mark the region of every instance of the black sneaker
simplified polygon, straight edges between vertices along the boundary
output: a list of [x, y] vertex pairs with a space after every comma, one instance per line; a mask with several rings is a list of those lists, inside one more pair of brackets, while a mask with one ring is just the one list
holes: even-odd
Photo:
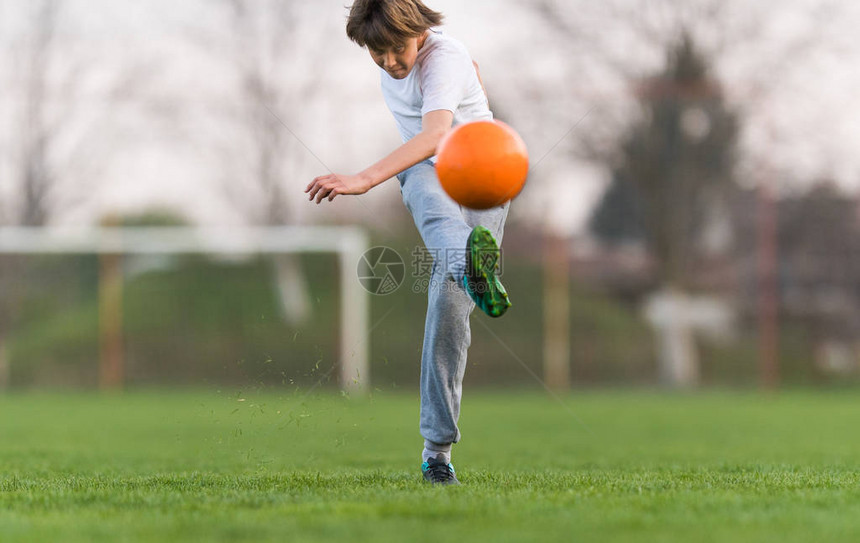
[[443, 457], [440, 455], [435, 458], [431, 458], [424, 462], [421, 467], [424, 479], [434, 484], [449, 485], [458, 485], [460, 484], [455, 475], [455, 471], [453, 465], [444, 461]]

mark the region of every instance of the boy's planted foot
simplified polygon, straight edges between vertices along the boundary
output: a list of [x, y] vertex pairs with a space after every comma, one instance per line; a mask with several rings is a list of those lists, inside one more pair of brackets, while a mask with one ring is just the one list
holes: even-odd
[[463, 278], [463, 285], [466, 291], [479, 308], [491, 317], [501, 317], [511, 305], [504, 287], [497, 276], [499, 256], [499, 249], [496, 241], [488, 229], [479, 225], [474, 228], [469, 237], [466, 250], [466, 272]]
[[452, 464], [446, 463], [442, 455], [439, 455], [435, 458], [430, 458], [422, 464], [421, 468], [423, 476], [425, 480], [434, 484], [447, 485], [458, 485], [460, 484], [455, 475], [455, 471]]

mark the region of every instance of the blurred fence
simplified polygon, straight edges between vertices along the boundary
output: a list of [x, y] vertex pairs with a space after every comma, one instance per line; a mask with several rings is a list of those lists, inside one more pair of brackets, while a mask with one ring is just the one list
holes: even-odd
[[[323, 254], [303, 254], [300, 259], [312, 308], [303, 321], [293, 323], [285, 316], [276, 267], [270, 255], [250, 252], [238, 257], [189, 253], [130, 255], [123, 260], [122, 347], [125, 359], [124, 382], [130, 386], [157, 384], [305, 387], [337, 387], [342, 352], [341, 269], [346, 265], [353, 287], [360, 283], [358, 265]], [[491, 320], [476, 312], [471, 318], [472, 336], [466, 382], [470, 385], [544, 387], [630, 385], [656, 385], [666, 381], [660, 365], [662, 330], [648, 310], [658, 286], [653, 261], [642, 247], [602, 245], [583, 239], [547, 238], [523, 225], [514, 225], [506, 232], [502, 274], [515, 306], [504, 318]], [[99, 323], [106, 313], [99, 303], [99, 280], [104, 264], [96, 254], [2, 255], [6, 381], [10, 387], [73, 386], [96, 387], [101, 380], [99, 358], [104, 356]], [[810, 209], [787, 199], [781, 203], [778, 318], [776, 353], [781, 384], [850, 384], [858, 378], [858, 351], [854, 321], [859, 273], [851, 273], [854, 252], [829, 251], [820, 245], [815, 253], [800, 252], [789, 244], [788, 231], [832, 232], [822, 218], [804, 226], [791, 218], [793, 209]], [[696, 375], [695, 385], [756, 386], [761, 383], [761, 346], [756, 243], [747, 244], [752, 252], [745, 255], [738, 241], [738, 252], [697, 263], [698, 279], [689, 296]], [[412, 388], [418, 384], [426, 298], [412, 269], [396, 290], [370, 296], [368, 337], [358, 343], [369, 346], [369, 371], [374, 389]], [[421, 243], [415, 235], [396, 239], [375, 239], [371, 245], [391, 247], [410, 269]], [[554, 298], [560, 291], [567, 301], [560, 306]]]

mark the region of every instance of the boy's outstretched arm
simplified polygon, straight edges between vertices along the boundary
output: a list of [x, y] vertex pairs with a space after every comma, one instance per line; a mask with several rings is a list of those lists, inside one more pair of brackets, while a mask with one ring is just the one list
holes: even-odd
[[473, 59], [473, 66], [474, 66], [477, 77], [485, 96], [488, 100], [488, 95], [481, 76], [479, 67], [477, 63]]
[[315, 178], [306, 188], [305, 192], [310, 194], [309, 200], [315, 200], [318, 205], [326, 197], [330, 202], [338, 195], [356, 195], [365, 193], [374, 187], [416, 164], [435, 155], [440, 140], [451, 129], [453, 122], [453, 112], [446, 110], [436, 110], [424, 115], [422, 121], [422, 131], [417, 135], [384, 158], [356, 175], [329, 174]]

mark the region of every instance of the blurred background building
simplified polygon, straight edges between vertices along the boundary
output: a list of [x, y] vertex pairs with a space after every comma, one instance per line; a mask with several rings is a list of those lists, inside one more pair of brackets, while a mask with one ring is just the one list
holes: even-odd
[[[516, 307], [498, 322], [475, 315], [467, 383], [504, 386], [553, 387], [663, 384], [671, 387], [850, 384], [860, 375], [860, 287], [858, 206], [860, 119], [860, 45], [854, 36], [860, 5], [845, 1], [586, 0], [430, 0], [428, 4], [448, 15], [444, 31], [463, 41], [479, 64], [494, 113], [518, 129], [531, 150], [532, 170], [525, 190], [513, 205], [504, 241], [504, 276]], [[414, 251], [421, 244], [393, 180], [360, 197], [344, 197], [316, 207], [302, 191], [316, 174], [359, 171], [398, 145], [399, 136], [379, 93], [378, 68], [344, 36], [344, 2], [283, 0], [114, 1], [100, 0], [0, 0], [0, 226], [72, 228], [96, 225], [242, 227], [293, 225], [362, 225], [376, 245], [394, 248], [412, 271], [394, 294], [370, 297], [370, 364], [375, 389], [417, 386], [425, 305]], [[339, 261], [328, 255], [216, 256], [190, 255], [122, 258], [124, 294], [121, 324], [126, 384], [333, 386], [338, 356]], [[95, 255], [5, 255], [0, 256], [0, 387], [95, 386], [99, 383], [99, 258]]]

